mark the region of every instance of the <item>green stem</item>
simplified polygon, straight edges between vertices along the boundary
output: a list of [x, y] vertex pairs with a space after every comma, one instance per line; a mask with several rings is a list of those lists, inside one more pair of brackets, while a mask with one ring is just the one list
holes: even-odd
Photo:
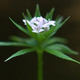
[[43, 80], [43, 58], [42, 60], [43, 56], [43, 51], [42, 50], [38, 50], [37, 52], [38, 56], [38, 80]]

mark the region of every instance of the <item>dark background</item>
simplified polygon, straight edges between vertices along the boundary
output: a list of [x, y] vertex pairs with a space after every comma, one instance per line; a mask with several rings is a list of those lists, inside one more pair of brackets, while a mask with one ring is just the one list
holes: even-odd
[[[13, 25], [11, 21], [10, 21], [8, 17], [10, 17], [15, 21], [20, 24], [24, 26], [23, 22], [22, 21], [23, 17], [22, 16], [22, 12], [25, 12], [26, 14], [26, 9], [30, 9], [29, 10], [33, 16], [34, 13], [36, 4], [38, 3], [40, 7], [41, 13], [44, 18], [45, 14], [51, 10], [51, 8], [55, 7], [55, 12], [53, 18], [54, 20], [57, 15], [65, 16], [63, 17], [66, 18], [69, 16], [71, 17], [65, 24], [62, 28], [61, 27], [55, 36], [59, 36], [68, 39], [69, 43], [67, 45], [74, 50], [75, 50], [80, 53], [80, 0], [0, 0], [0, 41], [9, 41], [9, 36], [14, 35], [16, 35], [22, 37], [27, 37], [27, 35], [26, 35]], [[14, 53], [23, 48], [13, 47], [0, 47], [0, 80], [37, 80], [37, 54], [35, 53], [26, 54], [26, 55], [14, 58], [9, 61], [5, 63], [4, 64], [4, 60]], [[44, 60], [44, 80], [80, 80], [80, 65], [76, 63], [60, 59], [56, 57], [46, 53], [45, 52], [43, 56]], [[80, 61], [80, 56], [70, 55], [73, 58], [79, 61]]]

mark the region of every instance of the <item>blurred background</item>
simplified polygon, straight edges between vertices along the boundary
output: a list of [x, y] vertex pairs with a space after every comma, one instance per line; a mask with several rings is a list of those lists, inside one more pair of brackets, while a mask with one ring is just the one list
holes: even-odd
[[[29, 9], [30, 13], [31, 11], [32, 16], [34, 15], [36, 4], [39, 4], [41, 13], [44, 18], [45, 14], [51, 10], [51, 8], [55, 7], [55, 12], [53, 18], [54, 20], [58, 14], [64, 17], [64, 19], [70, 16], [70, 19], [65, 23], [63, 27], [59, 29], [55, 36], [63, 37], [67, 39], [68, 39], [69, 43], [67, 45], [74, 50], [80, 53], [80, 0], [45, 0], [0, 0], [0, 41], [9, 41], [9, 36], [14, 35], [16, 35], [22, 37], [29, 37], [26, 35], [13, 25], [9, 18], [10, 17], [15, 21], [21, 25], [24, 26], [23, 22], [22, 21], [23, 17], [22, 16], [22, 12], [26, 13], [26, 9]], [[0, 47], [0, 80], [37, 80], [37, 54], [35, 53], [26, 54], [26, 55], [14, 58], [9, 61], [5, 63], [4, 64], [4, 60], [17, 51], [23, 48], [19, 47]], [[80, 80], [80, 65], [76, 63], [64, 60], [61, 59], [46, 53], [45, 52], [43, 56], [44, 60], [44, 80]], [[73, 58], [79, 61], [80, 61], [80, 55], [77, 56], [73, 55], [69, 55]]]

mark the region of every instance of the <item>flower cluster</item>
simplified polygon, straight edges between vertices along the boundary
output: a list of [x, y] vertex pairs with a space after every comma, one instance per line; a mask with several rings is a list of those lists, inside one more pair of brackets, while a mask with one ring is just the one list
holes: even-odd
[[23, 19], [24, 24], [27, 25], [26, 22], [28, 22], [28, 23], [31, 27], [33, 29], [32, 32], [37, 33], [44, 31], [46, 31], [50, 29], [50, 25], [55, 26], [55, 21], [51, 20], [48, 20], [44, 18], [41, 16], [39, 17], [33, 17], [30, 21], [25, 19]]

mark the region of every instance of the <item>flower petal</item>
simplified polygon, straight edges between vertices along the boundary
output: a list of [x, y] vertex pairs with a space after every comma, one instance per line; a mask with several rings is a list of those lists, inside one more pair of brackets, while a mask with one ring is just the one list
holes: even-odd
[[36, 30], [34, 29], [32, 32], [38, 33], [44, 31], [44, 29]]
[[26, 20], [25, 19], [21, 20], [25, 23], [23, 24], [26, 25]]
[[34, 17], [29, 21], [32, 23], [34, 23], [36, 21], [36, 17]]
[[35, 25], [30, 23], [31, 22], [27, 20], [28, 24], [30, 25], [32, 29], [35, 29], [37, 27]]
[[49, 25], [51, 25], [55, 26], [55, 21], [49, 21]]

